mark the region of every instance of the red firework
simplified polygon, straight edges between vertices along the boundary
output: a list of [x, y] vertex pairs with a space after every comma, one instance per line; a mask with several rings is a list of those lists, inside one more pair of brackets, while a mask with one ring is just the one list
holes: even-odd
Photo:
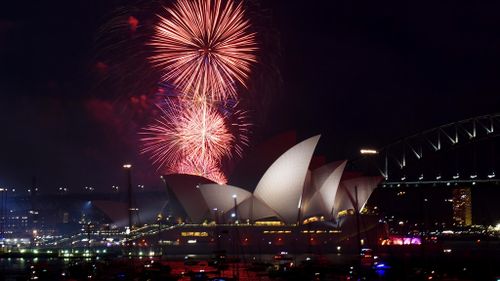
[[[220, 183], [225, 183], [225, 178], [221, 170], [220, 164], [223, 158], [231, 157], [233, 152], [241, 154], [241, 144], [246, 144], [247, 139], [246, 135], [247, 129], [245, 124], [234, 123], [228, 124], [229, 118], [218, 112], [215, 108], [204, 102], [191, 104], [189, 107], [185, 105], [186, 101], [177, 103], [168, 100], [166, 105], [161, 108], [163, 115], [153, 124], [145, 128], [141, 134], [145, 136], [140, 139], [143, 143], [142, 153], [148, 153], [159, 168], [164, 168], [170, 173], [184, 173], [201, 175]], [[234, 133], [240, 134], [235, 138]], [[236, 128], [232, 132], [231, 127]]]
[[177, 174], [187, 174], [201, 176], [211, 180], [216, 183], [223, 184], [227, 183], [227, 179], [225, 175], [220, 168], [220, 166], [218, 163], [211, 161], [207, 159], [202, 159], [198, 158], [198, 159], [185, 160], [168, 170], [168, 173]]
[[197, 98], [201, 96], [215, 100], [222, 100], [236, 97], [237, 82], [245, 87], [251, 64], [256, 61], [255, 51], [257, 50], [255, 38], [255, 34], [249, 31], [249, 21], [245, 19], [242, 4], [236, 4], [231, 0], [224, 1], [220, 0], [180, 0], [171, 8], [165, 8], [165, 16], [160, 15], [151, 44], [155, 50], [155, 54], [149, 58], [153, 64], [162, 69], [164, 81], [168, 81], [177, 87], [185, 94], [191, 93], [191, 98]]

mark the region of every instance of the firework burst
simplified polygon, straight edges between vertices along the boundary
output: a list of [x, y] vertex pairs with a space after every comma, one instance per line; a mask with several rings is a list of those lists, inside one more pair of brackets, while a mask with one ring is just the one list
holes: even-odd
[[[162, 114], [154, 123], [143, 130], [141, 140], [143, 145], [142, 152], [150, 155], [155, 165], [160, 169], [164, 169], [169, 173], [184, 173], [204, 176], [216, 182], [225, 183], [225, 178], [221, 170], [220, 164], [223, 159], [231, 158], [234, 152], [240, 155], [242, 145], [246, 145], [247, 139], [248, 125], [243, 122], [244, 114], [237, 111], [231, 114], [229, 110], [221, 111], [205, 102], [195, 103], [180, 100], [174, 101], [169, 100], [160, 107]], [[235, 122], [231, 123], [230, 120], [237, 118]]]
[[222, 100], [236, 97], [237, 84], [246, 86], [251, 64], [256, 61], [255, 53], [257, 49], [255, 38], [255, 34], [249, 31], [249, 22], [245, 19], [242, 4], [236, 4], [230, 0], [180, 0], [171, 8], [165, 8], [165, 16], [159, 15], [159, 21], [155, 29], [154, 35], [150, 43], [154, 48], [154, 53], [149, 60], [163, 72], [163, 80], [168, 81], [180, 89], [184, 94], [191, 93], [198, 96], [209, 97], [214, 100]]
[[246, 87], [251, 65], [256, 61], [255, 53], [257, 49], [256, 45], [255, 34], [251, 32], [249, 22], [244, 16], [242, 2], [236, 3], [231, 0], [179, 0], [170, 8], [165, 8], [164, 14], [160, 16], [150, 43], [154, 48], [154, 53], [150, 58], [151, 63], [161, 70], [163, 82], [173, 87], [178, 94], [167, 99], [166, 103], [160, 106], [161, 116], [154, 123], [143, 130], [141, 140], [143, 145], [142, 152], [149, 154], [156, 166], [168, 173], [182, 173], [203, 176], [219, 183], [226, 183], [226, 177], [222, 171], [225, 161], [236, 155], [241, 156], [243, 146], [248, 145], [248, 129], [250, 125], [246, 121], [246, 112], [236, 110], [237, 100], [237, 91], [240, 86]]

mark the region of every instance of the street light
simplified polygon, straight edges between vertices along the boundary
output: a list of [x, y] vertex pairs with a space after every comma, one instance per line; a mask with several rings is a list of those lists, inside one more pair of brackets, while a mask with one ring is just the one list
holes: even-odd
[[368, 155], [367, 154], [369, 155], [378, 154], [378, 151], [374, 149], [370, 149], [364, 148], [366, 149], [360, 149], [360, 153], [364, 155]]
[[234, 211], [231, 215], [231, 217], [235, 218], [235, 223], [238, 224], [238, 219], [237, 215], [238, 217], [237, 202], [237, 195], [235, 194], [233, 194], [232, 197], [234, 201]]
[[213, 208], [212, 211], [213, 209], [214, 219], [214, 223], [217, 224], [217, 216], [218, 208]]
[[130, 231], [132, 228], [132, 214], [134, 210], [132, 207], [132, 188], [131, 171], [132, 165], [128, 163], [122, 165], [126, 172], [128, 192], [127, 191], [128, 199], [128, 224]]

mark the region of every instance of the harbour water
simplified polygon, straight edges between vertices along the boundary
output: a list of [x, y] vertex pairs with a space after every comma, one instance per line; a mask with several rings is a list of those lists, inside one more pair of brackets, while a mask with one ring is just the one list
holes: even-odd
[[[382, 248], [372, 252], [368, 257], [344, 254], [317, 255], [313, 254], [289, 255], [285, 253], [270, 255], [227, 257], [223, 262], [214, 260], [213, 256], [192, 254], [187, 256], [172, 255], [127, 258], [121, 257], [63, 258], [50, 257], [42, 258], [1, 258], [2, 281], [39, 280], [152, 280], [242, 280], [246, 281], [257, 280], [261, 281], [274, 280], [355, 280], [362, 278], [369, 280], [496, 280], [500, 277], [500, 241], [450, 241], [435, 247], [427, 245], [423, 247], [400, 247]], [[209, 279], [216, 277], [220, 279]]]

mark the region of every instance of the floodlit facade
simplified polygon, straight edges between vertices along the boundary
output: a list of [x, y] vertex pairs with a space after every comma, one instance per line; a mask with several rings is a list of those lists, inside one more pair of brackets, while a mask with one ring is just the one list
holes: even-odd
[[[305, 140], [294, 146], [281, 155], [266, 171], [252, 192], [252, 187], [240, 187], [210, 183], [200, 183], [198, 179], [180, 174], [175, 183], [167, 178], [169, 185], [193, 222], [200, 222], [204, 220], [212, 220], [217, 221], [221, 217], [226, 221], [246, 221], [250, 222], [276, 220], [289, 225], [311, 221], [312, 217], [321, 220], [337, 220], [339, 212], [346, 210], [361, 210], [371, 194], [383, 177], [353, 177], [345, 179], [344, 170], [348, 161], [340, 161], [329, 163], [311, 171], [309, 167], [315, 148], [321, 136], [318, 135]], [[180, 182], [181, 178], [188, 179]], [[357, 200], [355, 192], [357, 188]]]
[[266, 172], [259, 182], [254, 192], [255, 197], [265, 203], [274, 210], [283, 221], [289, 224], [297, 222], [301, 199], [310, 161], [320, 137], [321, 136], [317, 135], [302, 142], [294, 146], [277, 159]]
[[471, 189], [469, 188], [457, 188], [452, 191], [453, 199], [453, 219], [456, 224], [462, 226], [470, 226], [472, 223], [472, 210]]
[[[380, 176], [373, 176], [369, 177], [363, 176], [357, 176], [352, 178], [344, 179], [340, 182], [335, 198], [333, 212], [337, 217], [346, 211], [354, 211], [356, 210], [361, 211], [364, 207], [370, 196], [379, 183], [384, 179]], [[356, 207], [356, 200], [358, 205]], [[357, 201], [356, 199], [357, 194]]]
[[276, 212], [264, 202], [257, 198], [251, 193], [241, 188], [227, 185], [208, 184], [200, 186], [200, 190], [209, 208], [213, 213], [214, 219], [224, 215], [234, 216], [234, 219], [240, 219], [244, 220], [251, 219], [256, 219], [279, 216]]
[[327, 219], [331, 219], [333, 214], [334, 206], [334, 201], [343, 172], [348, 161], [337, 161], [323, 166], [313, 171], [311, 177], [312, 182], [304, 187], [307, 192], [305, 195], [302, 209], [303, 213], [302, 217], [306, 218], [317, 215], [322, 216], [326, 216]]
[[191, 221], [197, 223], [202, 222], [206, 216], [208, 211], [208, 206], [199, 189], [202, 184], [213, 184], [213, 182], [203, 177], [181, 174], [172, 174], [164, 177], [167, 183], [169, 188], [183, 207]]

